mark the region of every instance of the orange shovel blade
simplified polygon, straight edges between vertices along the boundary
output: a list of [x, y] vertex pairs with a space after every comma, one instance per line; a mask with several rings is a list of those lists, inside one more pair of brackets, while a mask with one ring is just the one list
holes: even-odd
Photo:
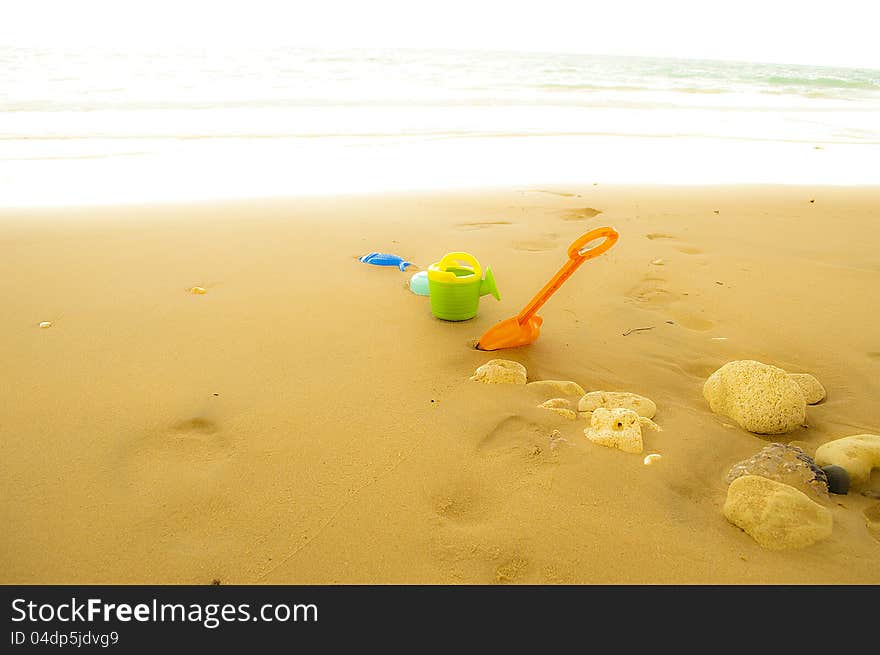
[[523, 324], [519, 323], [518, 317], [512, 317], [504, 320], [489, 329], [480, 339], [477, 348], [481, 350], [488, 351], [527, 345], [533, 343], [540, 336], [540, 328], [543, 321], [539, 315], [533, 315]]

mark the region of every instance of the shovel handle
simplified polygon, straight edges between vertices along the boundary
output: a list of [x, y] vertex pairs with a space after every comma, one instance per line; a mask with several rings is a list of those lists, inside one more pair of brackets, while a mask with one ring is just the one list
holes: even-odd
[[[541, 290], [540, 290], [517, 316], [517, 321], [521, 324], [526, 323], [561, 285], [572, 275], [583, 262], [601, 255], [615, 245], [619, 237], [618, 232], [610, 227], [602, 227], [593, 230], [581, 236], [570, 245], [568, 251], [569, 259]], [[604, 240], [594, 246], [587, 248], [588, 244], [598, 239]]]
[[[613, 247], [619, 238], [618, 232], [610, 227], [602, 227], [593, 230], [581, 236], [570, 245], [568, 251], [569, 258], [573, 260], [580, 258], [580, 263], [589, 259], [597, 257]], [[600, 238], [604, 241], [590, 248], [586, 248], [587, 245]]]

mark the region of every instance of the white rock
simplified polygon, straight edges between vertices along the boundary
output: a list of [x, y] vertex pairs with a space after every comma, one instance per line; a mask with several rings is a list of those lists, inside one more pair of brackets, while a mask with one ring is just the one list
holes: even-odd
[[723, 512], [729, 521], [742, 529], [763, 547], [776, 550], [808, 546], [831, 535], [833, 523], [831, 512], [791, 486], [760, 476], [747, 475], [736, 479], [730, 484]]
[[500, 359], [493, 359], [476, 369], [475, 374], [469, 379], [489, 384], [511, 384], [526, 385], [527, 373], [525, 366], [515, 361]]
[[586, 394], [581, 398], [578, 404], [578, 412], [593, 412], [596, 408], [613, 409], [620, 408], [633, 410], [642, 417], [653, 418], [656, 413], [656, 405], [652, 400], [634, 393], [624, 392], [593, 391]]
[[622, 408], [608, 409], [599, 407], [591, 413], [591, 425], [584, 430], [585, 435], [591, 442], [608, 447], [616, 448], [628, 453], [641, 453], [643, 449], [642, 426], [644, 421], [656, 428], [652, 421], [642, 418], [634, 410]]
[[39, 323], [39, 327], [42, 329], [46, 329], [52, 327], [53, 323], [50, 321], [44, 321]]
[[741, 360], [727, 363], [711, 375], [704, 384], [703, 393], [713, 412], [729, 417], [747, 431], [763, 434], [778, 434], [791, 431], [804, 423], [806, 402], [800, 387], [784, 370], [752, 360]]
[[880, 468], [880, 435], [868, 434], [859, 434], [835, 440], [824, 444], [817, 449], [814, 459], [819, 466], [836, 465], [843, 468], [848, 472], [852, 485], [859, 485], [867, 482], [873, 469]]

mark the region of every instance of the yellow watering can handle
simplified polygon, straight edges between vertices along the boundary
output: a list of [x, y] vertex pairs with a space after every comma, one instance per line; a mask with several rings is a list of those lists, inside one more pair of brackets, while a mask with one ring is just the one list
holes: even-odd
[[456, 262], [465, 263], [471, 265], [478, 280], [482, 278], [482, 269], [475, 257], [468, 253], [462, 252], [453, 252], [445, 255], [438, 263], [438, 269], [445, 272], [449, 266]]

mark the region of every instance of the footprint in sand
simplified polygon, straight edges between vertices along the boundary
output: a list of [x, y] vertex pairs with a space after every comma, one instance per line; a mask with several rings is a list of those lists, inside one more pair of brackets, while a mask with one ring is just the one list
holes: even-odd
[[435, 531], [432, 552], [440, 567], [450, 578], [480, 582], [486, 584], [537, 583], [545, 581], [546, 576], [514, 532], [491, 530], [490, 526], [504, 525], [517, 503], [517, 494], [530, 494], [529, 490], [548, 483], [548, 476], [552, 476], [552, 463], [561, 455], [550, 447], [552, 431], [549, 425], [564, 421], [548, 413], [546, 420], [534, 421], [517, 414], [502, 416], [473, 447], [472, 454], [462, 459], [443, 481], [426, 494], [431, 508], [440, 521], [439, 529]]
[[666, 279], [662, 277], [647, 275], [643, 279], [639, 284], [631, 288], [625, 295], [631, 300], [637, 303], [642, 304], [650, 308], [659, 309], [665, 308], [680, 298], [679, 295], [665, 288]]
[[684, 361], [676, 362], [680, 370], [693, 378], [704, 381], [717, 369], [717, 365], [713, 360], [707, 359], [703, 359], [695, 356]]
[[[477, 453], [482, 456], [494, 457], [500, 455], [513, 455], [528, 460], [533, 458], [540, 453], [543, 446], [549, 444], [549, 435], [551, 431], [548, 427], [530, 421], [521, 416], [513, 415], [503, 419], [484, 437], [480, 441], [477, 447]], [[548, 422], [552, 415], [548, 412]]]
[[529, 567], [529, 560], [523, 557], [516, 556], [506, 559], [495, 568], [495, 582], [498, 584], [507, 584], [514, 583], [522, 579], [527, 574]]
[[499, 220], [497, 221], [482, 221], [459, 223], [455, 225], [459, 230], [466, 231], [485, 229], [502, 226], [506, 226], [514, 224], [510, 221]]
[[430, 506], [440, 522], [439, 529], [434, 532], [432, 552], [441, 567], [454, 579], [477, 581], [487, 584], [504, 584], [528, 581], [531, 570], [529, 558], [514, 544], [505, 544], [501, 538], [485, 528], [503, 516], [504, 490], [502, 486], [492, 484], [494, 477], [473, 464], [468, 470], [457, 472], [434, 489], [429, 495]]
[[467, 526], [471, 529], [437, 534], [433, 550], [434, 555], [442, 569], [454, 580], [487, 584], [537, 584], [560, 580], [548, 576], [548, 566], [541, 571], [529, 555], [520, 545], [498, 542], [506, 536], [494, 537], [490, 534], [483, 534], [475, 527]]
[[473, 472], [465, 469], [453, 473], [436, 487], [428, 493], [430, 504], [437, 516], [457, 524], [466, 524], [478, 522], [490, 516], [491, 503], [490, 499], [483, 489], [483, 484], [480, 477]]
[[228, 434], [213, 420], [203, 415], [174, 422], [169, 426], [145, 434], [129, 445], [120, 462], [121, 480], [135, 489], [148, 490], [155, 494], [173, 496], [183, 488], [203, 490], [229, 466], [234, 450]]
[[570, 221], [580, 221], [592, 218], [602, 213], [603, 211], [590, 207], [568, 210], [563, 213], [561, 217], [563, 220]]
[[648, 239], [653, 241], [658, 240], [667, 240], [673, 242], [670, 245], [677, 250], [685, 254], [694, 255], [703, 254], [703, 250], [699, 248], [690, 245], [686, 243], [682, 243], [678, 237], [676, 236], [665, 233], [650, 233], [645, 235]]
[[188, 459], [201, 462], [206, 456], [219, 454], [227, 450], [231, 445], [228, 437], [217, 422], [205, 416], [198, 416], [177, 421], [166, 428], [146, 434], [133, 445], [133, 451], [143, 456], [180, 458], [179, 461], [184, 462]]
[[528, 252], [542, 252], [552, 250], [556, 248], [558, 244], [558, 234], [545, 234], [538, 238], [534, 239], [517, 241], [512, 243], [512, 247], [516, 250]]
[[679, 293], [670, 290], [666, 287], [667, 281], [664, 277], [653, 274], [648, 274], [643, 278], [642, 282], [630, 289], [625, 295], [632, 302], [651, 310], [661, 311], [676, 323], [688, 329], [699, 331], [708, 331], [716, 324], [685, 305], [688, 298], [687, 294]]
[[174, 437], [182, 439], [195, 439], [199, 441], [206, 442], [212, 438], [212, 435], [216, 435], [220, 430], [219, 426], [212, 420], [204, 417], [196, 417], [174, 423], [171, 427], [169, 434]]
[[710, 331], [715, 326], [715, 322], [705, 318], [695, 313], [679, 311], [673, 310], [670, 314], [678, 324], [688, 329], [700, 332]]
[[703, 358], [694, 352], [689, 352], [683, 357], [670, 357], [663, 355], [651, 356], [650, 358], [652, 365], [675, 372], [677, 374], [688, 376], [694, 380], [699, 380], [701, 384], [717, 369], [717, 362], [715, 359]]

